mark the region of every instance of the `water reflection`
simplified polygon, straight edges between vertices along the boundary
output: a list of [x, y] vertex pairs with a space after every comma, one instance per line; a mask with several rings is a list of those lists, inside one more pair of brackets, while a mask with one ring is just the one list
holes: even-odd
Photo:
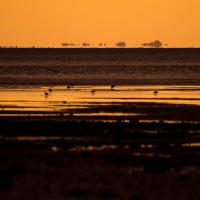
[[83, 146], [79, 145], [81, 146], [76, 146], [74, 147], [69, 149], [68, 151], [89, 151], [98, 150], [98, 151], [102, 150], [111, 149], [116, 149], [120, 147], [116, 145], [109, 145], [95, 146]]
[[[158, 103], [177, 104], [196, 105], [200, 105], [200, 86], [118, 86], [112, 91], [109, 86], [78, 86], [76, 85], [68, 91], [65, 86], [58, 86], [27, 87], [22, 86], [10, 87], [0, 87], [0, 116], [17, 116], [25, 116], [29, 112], [30, 116], [44, 116], [48, 114], [51, 116], [57, 116], [60, 112], [64, 116], [68, 116], [72, 111], [74, 116], [114, 116], [137, 116], [146, 115], [143, 113], [134, 112], [128, 109], [133, 103]], [[45, 98], [44, 92], [48, 90], [49, 87], [50, 87], [54, 90]], [[38, 112], [45, 112], [47, 111], [55, 113], [30, 113], [35, 111]], [[96, 90], [95, 94], [91, 95], [91, 90]], [[158, 91], [158, 95], [154, 95], [153, 91]], [[16, 113], [15, 111], [25, 112], [23, 113]], [[123, 109], [119, 111], [118, 109], [123, 107]], [[110, 108], [109, 111], [106, 106]], [[8, 114], [7, 111], [11, 111]]]
[[52, 145], [51, 150], [55, 152], [59, 151], [59, 148], [57, 146], [53, 146]]
[[97, 113], [76, 113], [78, 114], [74, 113], [74, 116], [133, 116], [146, 115], [144, 114], [140, 114], [130, 113], [116, 112], [112, 113], [106, 112], [101, 112]]
[[200, 145], [200, 143], [185, 143], [180, 146], [184, 147], [199, 147]]
[[[81, 86], [77, 86], [70, 90], [66, 90], [65, 86], [56, 87], [51, 87], [53, 90], [46, 99], [44, 93], [49, 87], [33, 88], [28, 87], [20, 88], [0, 88], [0, 102], [2, 101], [21, 102], [19, 101], [29, 102], [33, 103], [33, 101], [38, 102], [58, 102], [58, 100], [61, 104], [65, 104], [63, 102], [69, 103], [76, 102], [92, 102], [90, 101], [99, 102], [121, 102], [125, 100], [131, 102], [137, 101], [142, 102], [146, 101], [151, 102], [157, 101], [158, 102], [172, 102], [181, 103], [199, 104], [200, 88], [199, 86], [163, 86], [117, 86], [117, 89], [111, 91], [109, 86], [93, 86], [87, 87]], [[91, 90], [96, 90], [95, 95], [91, 95]], [[158, 91], [158, 95], [155, 96], [153, 93], [155, 90]]]

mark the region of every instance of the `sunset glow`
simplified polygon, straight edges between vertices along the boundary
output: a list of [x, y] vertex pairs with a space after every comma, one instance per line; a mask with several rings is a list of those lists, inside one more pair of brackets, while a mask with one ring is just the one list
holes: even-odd
[[123, 1], [119, 0], [75, 0], [71, 1], [59, 0], [56, 1], [52, 0], [7, 0], [0, 3], [0, 28], [1, 32], [0, 39], [0, 46], [37, 47], [61, 47], [62, 42], [70, 43], [74, 43], [76, 47], [81, 47], [83, 42], [90, 43], [90, 47], [97, 47], [99, 43], [105, 43], [107, 47], [113, 47], [118, 42], [126, 42], [126, 47], [140, 47], [142, 43], [158, 40], [162, 42], [163, 46], [174, 47], [200, 47], [200, 29], [199, 25], [200, 21], [199, 13], [200, 7], [200, 0], [194, 0], [190, 1], [186, 0], [181, 1], [173, 0], [134, 0], [127, 0]]

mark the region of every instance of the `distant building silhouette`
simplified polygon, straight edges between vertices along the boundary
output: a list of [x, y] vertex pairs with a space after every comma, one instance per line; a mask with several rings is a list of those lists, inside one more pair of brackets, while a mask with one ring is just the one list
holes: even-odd
[[158, 48], [162, 46], [162, 44], [159, 40], [155, 40], [154, 42], [147, 43], [143, 43], [142, 46], [148, 46]]
[[99, 43], [99, 47], [106, 46], [106, 43]]
[[120, 42], [116, 43], [116, 46], [121, 47], [125, 47], [126, 45], [126, 43], [124, 42]]
[[90, 44], [88, 43], [83, 43], [82, 46], [90, 46]]
[[62, 43], [62, 46], [68, 46], [68, 43]]
[[157, 41], [154, 41], [154, 47], [158, 48], [162, 46], [162, 44], [159, 40], [155, 40]]
[[73, 43], [62, 43], [63, 48], [64, 47], [71, 46], [75, 46], [77, 44]]

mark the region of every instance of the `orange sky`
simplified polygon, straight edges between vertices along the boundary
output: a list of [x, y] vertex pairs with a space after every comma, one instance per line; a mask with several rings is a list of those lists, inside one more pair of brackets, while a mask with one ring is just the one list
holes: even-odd
[[164, 44], [168, 43], [168, 47], [200, 47], [200, 0], [122, 0], [34, 0], [2, 0], [0, 4], [0, 46], [12, 46], [27, 47], [35, 45], [37, 47], [61, 47], [62, 42], [81, 44], [84, 42], [90, 43], [94, 48], [100, 42], [106, 43], [108, 47], [115, 46], [116, 42], [125, 41], [128, 47], [138, 47], [145, 42], [151, 42], [155, 40], [159, 40]]

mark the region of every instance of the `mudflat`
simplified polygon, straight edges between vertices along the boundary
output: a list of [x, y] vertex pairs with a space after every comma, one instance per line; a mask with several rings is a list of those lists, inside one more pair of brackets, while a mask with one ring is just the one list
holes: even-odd
[[[157, 199], [198, 199], [200, 192], [198, 188], [200, 181], [200, 139], [199, 106], [194, 105], [141, 103], [129, 104], [128, 103], [121, 106], [101, 106], [91, 108], [87, 115], [81, 116], [75, 116], [75, 109], [71, 115], [35, 116], [2, 116], [0, 120], [0, 132], [1, 136], [0, 145], [0, 156], [1, 160], [0, 171], [0, 199], [123, 199], [137, 200], [142, 199], [146, 200]], [[134, 113], [141, 113], [141, 115], [133, 116], [128, 115], [114, 116], [95, 116], [89, 115], [95, 110], [99, 112], [108, 110], [113, 112]]]

